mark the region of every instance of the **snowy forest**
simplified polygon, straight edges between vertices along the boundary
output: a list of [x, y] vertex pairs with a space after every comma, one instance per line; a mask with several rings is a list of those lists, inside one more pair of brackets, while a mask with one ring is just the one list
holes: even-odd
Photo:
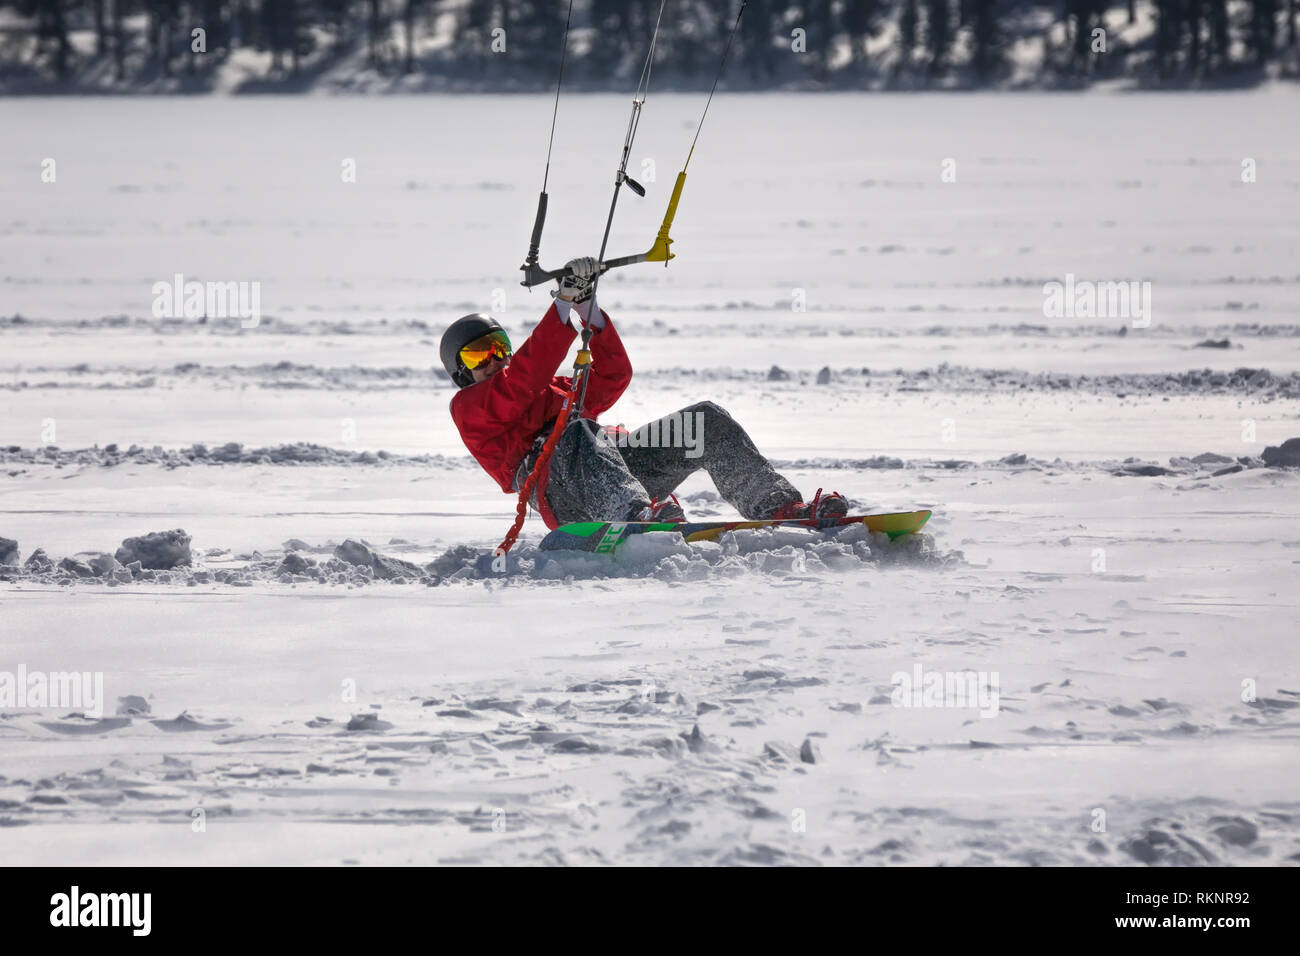
[[[0, 3], [0, 92], [293, 92], [305, 90], [540, 90], [553, 84], [568, 4], [535, 0], [5, 0]], [[727, 85], [736, 89], [815, 89], [1076, 88], [1117, 79], [1137, 88], [1237, 87], [1300, 77], [1297, 0], [1064, 0], [1052, 4], [998, 0], [750, 0], [744, 13]], [[566, 78], [576, 88], [601, 89], [637, 70], [658, 6], [655, 0], [577, 0], [573, 10], [573, 38]], [[706, 88], [740, 0], [667, 0], [655, 69], [662, 87]]]

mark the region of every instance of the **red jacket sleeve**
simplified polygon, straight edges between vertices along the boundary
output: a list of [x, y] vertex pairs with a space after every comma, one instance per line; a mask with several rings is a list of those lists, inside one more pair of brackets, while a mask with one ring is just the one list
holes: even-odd
[[595, 418], [602, 414], [616, 402], [632, 379], [632, 366], [617, 331], [607, 313], [601, 310], [606, 320], [606, 326], [593, 334], [591, 342], [592, 364], [584, 409], [584, 417]]
[[[480, 404], [484, 417], [491, 421], [510, 422], [518, 419], [549, 386], [578, 333], [568, 324], [560, 321], [553, 303], [532, 333], [513, 355], [506, 367], [476, 388], [486, 389]], [[588, 393], [596, 383], [594, 377]]]

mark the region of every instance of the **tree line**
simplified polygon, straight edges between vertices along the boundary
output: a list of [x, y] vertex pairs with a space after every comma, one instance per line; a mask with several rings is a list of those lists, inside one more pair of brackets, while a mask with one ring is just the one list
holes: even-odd
[[[888, 87], [973, 86], [1004, 83], [1015, 76], [1015, 48], [1039, 39], [1042, 66], [1036, 84], [1076, 85], [1107, 77], [1136, 77], [1156, 83], [1193, 85], [1252, 81], [1266, 75], [1300, 76], [1297, 0], [1061, 0], [1049, 3], [973, 0], [749, 0], [736, 41], [729, 78], [733, 86]], [[343, 62], [382, 76], [441, 77], [455, 88], [542, 89], [554, 82], [567, 6], [564, 0], [0, 0], [0, 77], [70, 83], [96, 78], [102, 87], [171, 79], [201, 87], [241, 50], [257, 51], [264, 84], [290, 87]], [[596, 89], [636, 71], [658, 11], [658, 0], [577, 0], [566, 77]], [[678, 86], [708, 85], [740, 0], [667, 0], [654, 70], [663, 83]]]

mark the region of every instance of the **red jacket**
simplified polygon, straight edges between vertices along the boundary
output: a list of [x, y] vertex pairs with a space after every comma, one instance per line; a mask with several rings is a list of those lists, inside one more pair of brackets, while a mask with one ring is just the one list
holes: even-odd
[[[543, 427], [559, 415], [572, 378], [556, 375], [578, 333], [570, 324], [561, 321], [553, 303], [527, 340], [514, 353], [508, 365], [486, 381], [461, 389], [452, 398], [449, 411], [468, 450], [506, 493], [514, 493], [515, 472]], [[629, 383], [633, 372], [626, 351], [612, 323], [604, 311], [606, 326], [593, 334], [591, 341], [592, 363], [583, 416], [593, 420], [615, 403]], [[539, 476], [538, 499], [543, 519], [551, 529], [557, 524], [545, 500], [546, 475]]]

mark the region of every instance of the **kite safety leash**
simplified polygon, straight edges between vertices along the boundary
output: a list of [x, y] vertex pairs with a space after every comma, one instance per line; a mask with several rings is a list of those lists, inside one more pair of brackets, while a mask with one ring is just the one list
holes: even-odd
[[516, 541], [527, 514], [528, 507], [541, 472], [541, 464], [549, 461], [556, 445], [566, 426], [575, 395], [571, 389], [549, 435], [538, 455], [537, 461], [520, 490], [515, 518], [505, 537], [494, 552], [497, 557], [507, 554]]

